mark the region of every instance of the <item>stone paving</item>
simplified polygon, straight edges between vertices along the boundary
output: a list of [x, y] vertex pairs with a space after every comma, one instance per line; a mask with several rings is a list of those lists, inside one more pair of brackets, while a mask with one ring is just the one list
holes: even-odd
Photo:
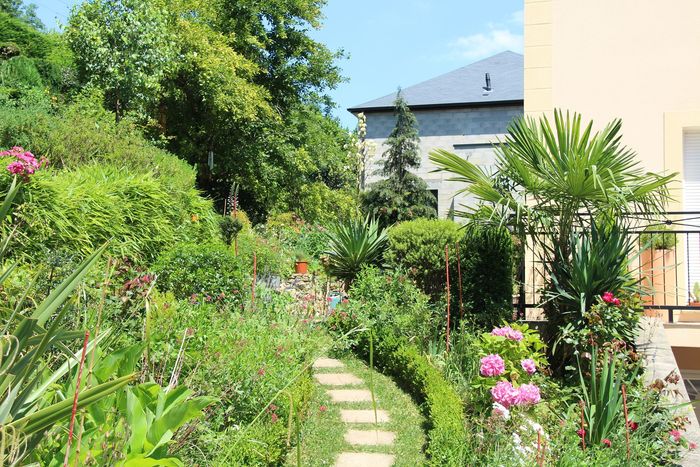
[[[378, 446], [393, 446], [397, 433], [380, 429], [376, 424], [385, 424], [389, 422], [389, 414], [384, 410], [362, 409], [354, 408], [357, 403], [367, 403], [372, 401], [371, 391], [363, 387], [337, 389], [338, 387], [355, 386], [360, 386], [364, 384], [363, 380], [348, 372], [339, 372], [345, 365], [338, 360], [327, 358], [320, 358], [312, 365], [316, 371], [315, 378], [320, 385], [329, 387], [326, 391], [333, 403], [340, 406], [341, 419], [349, 426], [344, 436], [346, 444], [359, 448], [360, 452], [341, 452], [334, 463], [335, 467], [391, 467], [394, 463], [396, 457], [392, 454], [369, 452], [361, 452], [361, 448], [370, 448]], [[323, 372], [328, 369], [332, 369], [333, 373]], [[381, 401], [376, 401], [378, 406]]]

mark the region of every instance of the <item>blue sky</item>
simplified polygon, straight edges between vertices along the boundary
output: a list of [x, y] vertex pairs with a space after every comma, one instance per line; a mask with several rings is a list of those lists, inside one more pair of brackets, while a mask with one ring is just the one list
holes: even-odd
[[[406, 87], [502, 51], [511, 50], [522, 53], [522, 0], [477, 1], [472, 0], [330, 0], [324, 10], [325, 18], [323, 29], [312, 33], [313, 37], [334, 49], [343, 49], [350, 57], [339, 62], [348, 80], [330, 93], [338, 105], [334, 113], [347, 128], [355, 127], [355, 118], [344, 110], [348, 107], [394, 92], [398, 86]], [[38, 7], [39, 16], [48, 27], [56, 28], [58, 22], [65, 23], [70, 8], [77, 0], [34, 0]]]

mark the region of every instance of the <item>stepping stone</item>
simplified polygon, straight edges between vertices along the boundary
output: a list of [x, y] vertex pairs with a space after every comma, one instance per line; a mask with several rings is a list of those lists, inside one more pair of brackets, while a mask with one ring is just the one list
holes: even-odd
[[358, 402], [371, 401], [372, 397], [370, 391], [365, 389], [337, 389], [333, 390], [328, 390], [327, 393], [331, 398], [332, 402]]
[[346, 373], [320, 373], [314, 375], [316, 379], [320, 384], [325, 385], [334, 386], [355, 385], [360, 384], [364, 381], [352, 374]]
[[317, 359], [313, 364], [313, 368], [340, 368], [345, 366], [340, 360], [322, 357]]
[[377, 446], [384, 446], [393, 444], [396, 436], [393, 432], [377, 430], [351, 430], [353, 429], [347, 431], [344, 437], [346, 442], [352, 445]]
[[361, 453], [341, 453], [336, 460], [335, 467], [391, 467], [394, 463], [394, 455], [375, 453]]
[[[342, 421], [346, 423], [368, 423], [375, 424], [375, 414], [374, 410], [351, 410], [341, 409], [340, 413]], [[389, 422], [389, 414], [384, 410], [376, 410], [376, 421], [379, 423], [385, 423]]]

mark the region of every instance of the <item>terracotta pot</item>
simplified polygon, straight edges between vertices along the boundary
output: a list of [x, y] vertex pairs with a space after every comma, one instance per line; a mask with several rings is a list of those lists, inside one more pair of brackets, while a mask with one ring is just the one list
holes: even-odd
[[298, 274], [307, 274], [308, 272], [308, 261], [296, 261], [295, 264], [295, 273]]
[[681, 310], [680, 315], [678, 321], [681, 322], [693, 322], [695, 323], [700, 322], [700, 302], [692, 302], [692, 301], [688, 303], [688, 306], [695, 307], [699, 308], [699, 311]]
[[[670, 305], [674, 304], [675, 288], [675, 264], [676, 258], [674, 249], [648, 249], [641, 252], [640, 258], [641, 262], [641, 274], [644, 279], [643, 285], [654, 288], [650, 294], [642, 296], [643, 303], [646, 305]], [[647, 316], [658, 317], [667, 320], [667, 314], [665, 310], [645, 309], [643, 313]]]

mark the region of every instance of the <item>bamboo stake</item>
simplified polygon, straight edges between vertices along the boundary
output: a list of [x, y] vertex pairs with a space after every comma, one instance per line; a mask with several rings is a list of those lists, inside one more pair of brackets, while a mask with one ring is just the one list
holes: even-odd
[[69, 434], [63, 466], [68, 467], [68, 462], [70, 453], [70, 449], [72, 441], [78, 401], [80, 389], [82, 372], [85, 361], [86, 353], [90, 334], [89, 330], [86, 330], [81, 358], [78, 370], [76, 385], [73, 401], [72, 410], [69, 428]]
[[622, 390], [623, 402], [624, 414], [625, 418], [626, 440], [626, 448], [627, 460], [630, 461], [630, 436], [629, 429], [630, 431], [629, 423], [627, 403], [626, 386], [623, 384], [621, 388]]
[[580, 409], [581, 431], [581, 438], [583, 451], [587, 450], [586, 449], [585, 440], [585, 434], [584, 413], [584, 409], [583, 402], [584, 401], [580, 400]]
[[460, 321], [462, 321], [463, 317], [463, 302], [462, 287], [461, 264], [461, 259], [459, 247], [459, 242], [455, 242], [457, 262], [458, 276], [459, 303]]
[[446, 273], [446, 284], [447, 306], [447, 319], [446, 342], [446, 350], [449, 354], [450, 348], [450, 293], [449, 270], [449, 259], [448, 244], [445, 247]]

